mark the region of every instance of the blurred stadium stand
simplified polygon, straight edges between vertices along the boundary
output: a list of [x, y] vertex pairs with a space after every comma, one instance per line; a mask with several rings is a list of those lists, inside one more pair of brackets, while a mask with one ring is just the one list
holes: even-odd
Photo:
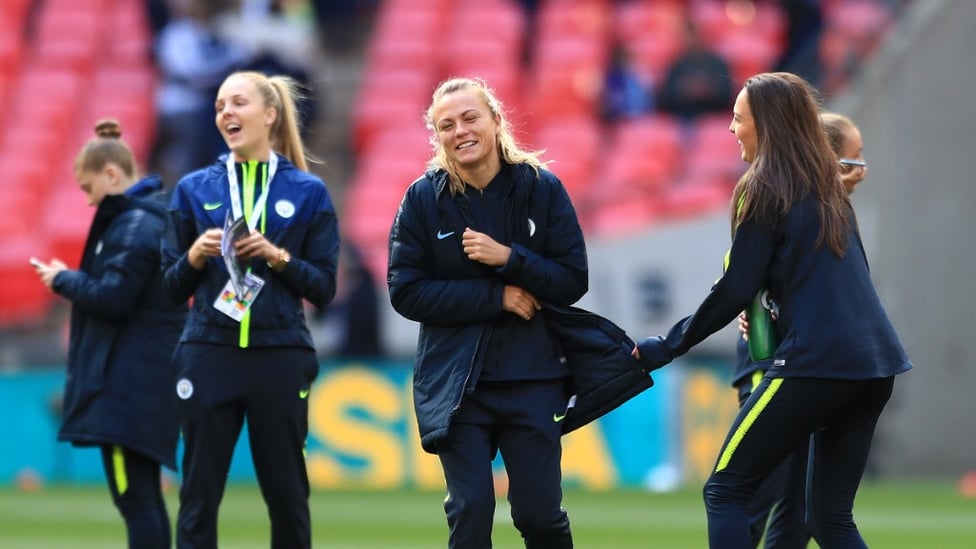
[[[659, 112], [609, 124], [599, 119], [601, 84], [613, 44], [623, 44], [658, 85], [668, 67], [682, 51], [684, 27], [689, 20], [699, 29], [705, 44], [727, 58], [735, 90], [748, 75], [775, 69], [789, 38], [789, 23], [781, 2], [757, 0], [642, 0], [543, 0], [531, 14], [513, 0], [392, 0], [380, 3], [364, 60], [363, 76], [352, 117], [354, 152], [357, 168], [347, 196], [346, 234], [362, 245], [379, 280], [385, 275], [386, 233], [404, 187], [420, 174], [430, 148], [415, 147], [410, 138], [426, 143], [414, 130], [422, 128], [421, 115], [437, 82], [448, 76], [484, 77], [510, 110], [518, 139], [531, 148], [544, 149], [552, 168], [569, 190], [588, 235], [610, 236], [647, 227], [649, 223], [701, 214], [726, 207], [731, 187], [744, 169], [735, 140], [728, 133], [729, 116], [701, 118], [684, 136], [676, 121]], [[823, 77], [835, 88], [841, 87], [853, 61], [863, 61], [894, 20], [886, 4], [877, 0], [823, 1], [824, 26], [818, 50], [823, 56]]]
[[2, 185], [6, 204], [0, 240], [0, 327], [42, 322], [53, 300], [49, 291], [38, 291], [38, 279], [26, 259], [32, 255], [46, 258], [57, 257], [76, 267], [93, 212], [77, 188], [71, 169], [75, 152], [89, 138], [97, 118], [111, 115], [121, 121], [125, 138], [143, 164], [147, 158], [154, 130], [153, 91], [155, 77], [150, 55], [152, 39], [142, 0], [5, 0], [0, 7], [0, 98], [9, 113], [0, 132], [0, 172], [5, 174]]
[[[318, 82], [333, 86], [319, 136], [332, 135], [316, 154], [348, 157], [333, 174], [324, 174], [340, 206], [344, 237], [358, 243], [378, 281], [385, 279], [387, 232], [403, 191], [422, 171], [431, 149], [421, 117], [435, 85], [445, 77], [459, 75], [485, 78], [505, 103], [519, 139], [529, 147], [541, 149], [571, 193], [588, 236], [614, 238], [670, 220], [691, 218], [726, 208], [730, 188], [744, 168], [725, 116], [700, 118], [690, 129], [661, 111], [630, 119], [607, 122], [600, 117], [601, 86], [614, 44], [624, 45], [656, 85], [682, 49], [685, 24], [692, 20], [708, 45], [729, 60], [735, 89], [748, 74], [773, 69], [788, 42], [789, 26], [782, 2], [767, 0], [540, 0], [530, 13], [516, 0], [373, 0], [360, 2], [368, 18], [360, 39], [344, 46], [342, 59], [326, 57], [323, 62], [345, 62], [346, 94], [336, 92], [335, 74], [319, 76]], [[151, 54], [153, 36], [144, 0], [4, 0], [0, 5], [0, 100], [9, 113], [0, 131], [0, 168], [7, 208], [0, 225], [0, 330], [50, 325], [55, 299], [40, 285], [27, 261], [28, 256], [57, 257], [76, 267], [93, 212], [76, 187], [72, 172], [73, 157], [100, 116], [118, 117], [126, 138], [144, 167], [151, 153], [156, 123], [153, 99], [156, 77]], [[842, 89], [855, 66], [871, 54], [896, 20], [895, 3], [882, 0], [821, 1], [824, 25], [817, 47], [826, 90]]]

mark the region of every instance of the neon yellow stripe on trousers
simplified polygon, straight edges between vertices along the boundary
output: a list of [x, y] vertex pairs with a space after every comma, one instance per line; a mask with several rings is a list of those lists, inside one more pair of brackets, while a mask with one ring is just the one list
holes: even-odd
[[125, 466], [124, 454], [122, 447], [115, 445], [112, 448], [112, 458], [116, 490], [119, 495], [124, 495], [127, 490], [128, 484]]
[[720, 472], [727, 466], [732, 456], [745, 434], [768, 404], [783, 382], [782, 378], [772, 379], [768, 387], [740, 424], [723, 450], [717, 465], [715, 472]]

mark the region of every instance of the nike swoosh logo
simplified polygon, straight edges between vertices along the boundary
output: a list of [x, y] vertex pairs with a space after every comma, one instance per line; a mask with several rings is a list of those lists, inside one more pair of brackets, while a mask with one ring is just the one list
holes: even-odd
[[456, 233], [453, 231], [447, 233], [443, 233], [439, 230], [436, 235], [439, 240], [442, 240], [451, 236]]
[[309, 390], [307, 389], [303, 389], [299, 391], [299, 398], [303, 400], [307, 398], [309, 394]]
[[566, 416], [565, 414], [561, 415], [553, 413], [553, 421], [557, 423], [562, 421]]
[[209, 203], [209, 202], [204, 204], [204, 209], [208, 211], [211, 211], [221, 207], [222, 203], [221, 202]]

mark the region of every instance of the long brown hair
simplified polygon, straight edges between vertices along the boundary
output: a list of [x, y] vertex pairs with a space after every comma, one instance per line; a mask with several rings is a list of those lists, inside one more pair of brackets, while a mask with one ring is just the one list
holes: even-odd
[[743, 221], [752, 218], [763, 224], [772, 224], [788, 212], [794, 203], [812, 195], [817, 199], [820, 228], [816, 246], [826, 243], [838, 256], [843, 256], [849, 243], [848, 233], [853, 214], [849, 199], [839, 178], [836, 156], [831, 148], [819, 117], [818, 93], [807, 81], [791, 73], [778, 72], [758, 74], [746, 80], [744, 87], [755, 124], [758, 141], [756, 157], [735, 186], [732, 203], [732, 231]]
[[502, 103], [483, 80], [468, 78], [450, 78], [440, 83], [433, 93], [432, 100], [423, 117], [427, 129], [431, 132], [430, 141], [434, 154], [427, 164], [429, 169], [443, 169], [449, 174], [449, 187], [452, 194], [464, 191], [464, 183], [460, 177], [456, 166], [450, 161], [439, 140], [433, 116], [433, 109], [439, 101], [449, 94], [464, 90], [472, 90], [478, 94], [488, 107], [491, 115], [498, 120], [497, 142], [499, 155], [504, 162], [511, 164], [525, 163], [534, 168], [537, 174], [540, 168], [544, 168], [549, 162], [541, 160], [541, 154], [545, 151], [526, 151], [521, 148], [514, 137], [511, 124], [505, 116]]

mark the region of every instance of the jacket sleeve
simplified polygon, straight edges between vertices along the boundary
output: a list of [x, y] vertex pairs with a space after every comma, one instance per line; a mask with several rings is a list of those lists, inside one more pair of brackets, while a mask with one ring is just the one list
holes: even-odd
[[[642, 341], [639, 346], [642, 362], [646, 359], [645, 354], [671, 359], [684, 354], [693, 346], [724, 327], [746, 308], [762, 286], [764, 277], [775, 251], [776, 243], [776, 231], [760, 227], [755, 221], [746, 221], [737, 228], [730, 252], [728, 267], [695, 312], [674, 325], [663, 339], [651, 338]], [[669, 356], [661, 357], [662, 353]]]
[[184, 303], [192, 296], [204, 276], [204, 269], [197, 270], [188, 261], [188, 250], [199, 235], [189, 199], [184, 186], [179, 184], [172, 195], [170, 206], [167, 214], [166, 227], [160, 248], [161, 266], [163, 273], [163, 288], [172, 303]]
[[321, 184], [321, 197], [316, 201], [317, 209], [313, 217], [300, 249], [292, 257], [291, 261], [281, 273], [273, 273], [273, 276], [279, 276], [299, 295], [321, 309], [331, 302], [336, 292], [336, 278], [339, 249], [339, 235], [338, 222], [333, 205], [324, 184]]
[[504, 280], [524, 289], [542, 301], [565, 306], [571, 305], [580, 299], [588, 290], [588, 266], [584, 239], [574, 207], [565, 188], [554, 176], [548, 174], [552, 186], [549, 195], [547, 229], [544, 242], [544, 251], [538, 253], [521, 244], [513, 243], [509, 262], [499, 271]]
[[142, 210], [132, 210], [119, 216], [115, 222], [121, 222], [121, 226], [111, 228], [111, 237], [102, 240], [101, 261], [105, 268], [98, 278], [80, 270], [63, 271], [56, 276], [52, 286], [55, 292], [71, 301], [74, 306], [83, 310], [90, 315], [114, 322], [124, 321], [135, 313], [140, 299], [151, 283], [158, 267], [158, 235], [162, 233], [163, 223], [161, 219]]
[[437, 278], [433, 272], [434, 260], [425, 235], [433, 232], [423, 214], [422, 204], [425, 199], [433, 201], [433, 196], [422, 196], [420, 185], [430, 185], [424, 180], [413, 185], [404, 196], [392, 226], [389, 242], [389, 260], [387, 280], [392, 305], [397, 312], [408, 319], [423, 323], [447, 325], [469, 324], [490, 321], [502, 314], [502, 283], [485, 277], [446, 279]]

